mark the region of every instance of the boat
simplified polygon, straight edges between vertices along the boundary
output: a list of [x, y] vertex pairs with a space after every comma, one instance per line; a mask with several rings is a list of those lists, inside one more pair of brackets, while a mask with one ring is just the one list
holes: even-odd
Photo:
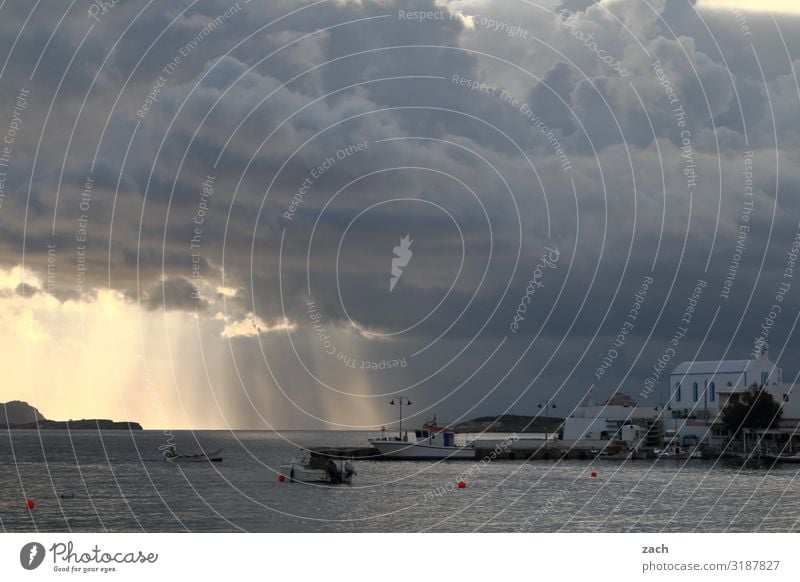
[[658, 459], [663, 459], [684, 460], [689, 458], [689, 452], [685, 450], [681, 447], [677, 445], [672, 445], [660, 450], [657, 448], [654, 452], [658, 455]]
[[186, 454], [179, 454], [174, 446], [171, 446], [164, 450], [162, 454], [164, 461], [175, 462], [179, 461], [198, 462], [222, 462], [223, 458], [221, 449], [216, 450], [206, 453], [206, 452]]
[[340, 461], [339, 466], [330, 458], [323, 464], [323, 458], [313, 459], [309, 451], [301, 448], [293, 459], [287, 464], [280, 465], [281, 475], [291, 482], [322, 483], [331, 484], [351, 484], [353, 478], [357, 473], [350, 461]]
[[777, 463], [793, 463], [795, 464], [800, 463], [800, 454], [795, 453], [793, 454], [761, 454], [760, 457], [762, 460]]
[[383, 459], [414, 460], [459, 460], [476, 459], [476, 450], [474, 442], [460, 445], [456, 444], [455, 433], [453, 429], [438, 425], [435, 420], [413, 431], [414, 436], [410, 439], [407, 431], [403, 436], [388, 437], [383, 432], [381, 437], [368, 439], [369, 443], [377, 449]]
[[702, 453], [696, 446], [693, 450], [689, 450], [677, 445], [673, 445], [661, 450], [655, 450], [655, 452], [658, 456], [659, 459], [671, 459], [675, 460], [698, 459], [702, 459]]

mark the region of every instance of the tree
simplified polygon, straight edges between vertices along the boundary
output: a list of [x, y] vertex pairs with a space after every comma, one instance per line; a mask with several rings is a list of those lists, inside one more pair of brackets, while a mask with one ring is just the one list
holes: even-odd
[[743, 429], [767, 429], [778, 424], [782, 414], [782, 408], [764, 386], [753, 383], [737, 402], [727, 404], [722, 411], [722, 420], [730, 432], [733, 438]]

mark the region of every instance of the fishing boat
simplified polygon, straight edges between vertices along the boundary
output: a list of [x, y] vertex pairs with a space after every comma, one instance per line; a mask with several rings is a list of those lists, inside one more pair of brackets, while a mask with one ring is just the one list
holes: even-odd
[[162, 454], [164, 461], [175, 462], [222, 462], [223, 458], [221, 449], [216, 450], [206, 453], [206, 452], [186, 454], [177, 453], [175, 446], [171, 446], [164, 450]]
[[367, 441], [380, 452], [381, 458], [395, 460], [461, 460], [476, 459], [476, 449], [474, 443], [456, 444], [456, 434], [451, 428], [438, 425], [435, 420], [425, 424], [419, 429], [413, 431], [413, 437], [409, 438], [408, 432], [392, 437], [386, 436], [385, 430], [379, 438], [371, 438]]
[[323, 483], [330, 484], [351, 484], [353, 478], [357, 473], [350, 461], [340, 461], [339, 466], [333, 459], [329, 459], [323, 465], [321, 457], [316, 464], [309, 451], [301, 448], [293, 459], [288, 463], [280, 466], [281, 474], [291, 482]]

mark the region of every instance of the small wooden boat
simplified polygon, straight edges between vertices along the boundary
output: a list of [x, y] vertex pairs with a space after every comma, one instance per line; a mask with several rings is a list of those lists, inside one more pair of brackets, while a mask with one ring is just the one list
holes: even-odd
[[172, 446], [163, 451], [163, 461], [176, 462], [222, 462], [223, 458], [221, 449], [212, 451], [207, 453], [206, 452], [187, 454], [181, 454], [177, 453], [176, 448]]

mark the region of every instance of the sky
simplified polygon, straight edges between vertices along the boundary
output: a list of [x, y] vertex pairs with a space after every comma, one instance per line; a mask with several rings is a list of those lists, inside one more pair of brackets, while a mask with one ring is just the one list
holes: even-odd
[[0, 401], [27, 400], [50, 419], [97, 417], [140, 421], [146, 428], [371, 429], [396, 422], [400, 395], [413, 401], [402, 411], [412, 425], [434, 417], [447, 422], [503, 413], [534, 415], [549, 401], [563, 417], [580, 404], [623, 392], [648, 405], [664, 401], [669, 370], [686, 360], [745, 359], [764, 340], [790, 383], [800, 371], [796, 338], [800, 285], [793, 277], [800, 236], [800, 84], [800, 16], [794, 2], [733, 0], [393, 1], [184, 0], [170, 3], [5, 3], [0, 12], [0, 217]]

